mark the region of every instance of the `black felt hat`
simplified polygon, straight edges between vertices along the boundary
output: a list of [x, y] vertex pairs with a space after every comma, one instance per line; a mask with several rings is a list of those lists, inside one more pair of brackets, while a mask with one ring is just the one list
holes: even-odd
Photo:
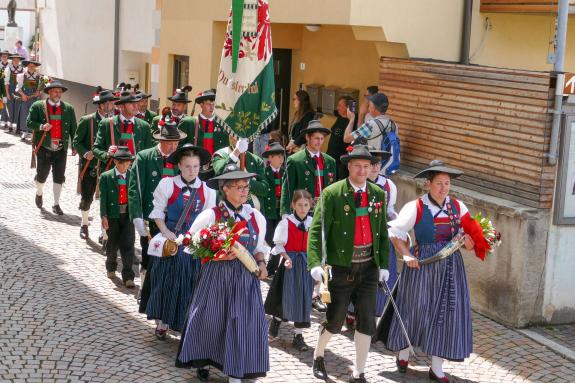
[[116, 152], [112, 155], [113, 159], [118, 160], [133, 160], [136, 158], [131, 153], [128, 147], [126, 146], [118, 146]]
[[43, 90], [46, 94], [51, 89], [59, 88], [63, 91], [61, 92], [66, 92], [68, 88], [66, 87], [57, 80], [54, 80], [50, 82]]
[[216, 93], [211, 89], [210, 90], [206, 90], [198, 94], [196, 98], [195, 99], [195, 103], [200, 104], [207, 100], [214, 101], [216, 97]]
[[234, 164], [230, 164], [225, 167], [223, 172], [221, 175], [214, 177], [210, 179], [206, 182], [208, 186], [213, 189], [219, 189], [220, 181], [237, 180], [248, 179], [255, 178], [256, 174], [240, 170], [238, 166]]
[[100, 87], [98, 87], [96, 94], [93, 98], [92, 100], [93, 104], [100, 104], [111, 101], [117, 101], [119, 98], [115, 96], [115, 94], [110, 90], [104, 90]]
[[125, 90], [120, 93], [120, 95], [118, 101], [117, 100], [116, 105], [123, 105], [123, 104], [139, 102], [142, 98], [134, 94], [130, 91], [129, 90]]
[[341, 164], [347, 164], [351, 160], [358, 159], [365, 160], [369, 160], [373, 164], [377, 163], [380, 161], [378, 157], [371, 154], [370, 151], [366, 145], [356, 145], [350, 148], [353, 148], [347, 154], [340, 157]]
[[27, 66], [29, 64], [33, 64], [37, 66], [41, 66], [42, 64], [40, 62], [33, 60], [25, 59], [27, 60], [23, 60], [22, 63], [23, 66]]
[[429, 166], [415, 175], [414, 178], [427, 178], [430, 173], [444, 173], [449, 174], [451, 178], [456, 178], [463, 174], [463, 171], [445, 166], [444, 162], [437, 159], [430, 162]]
[[180, 89], [176, 89], [173, 96], [167, 98], [171, 101], [173, 102], [184, 103], [191, 103], [191, 99], [190, 101], [187, 96], [188, 92], [192, 90], [191, 86], [188, 85]]
[[378, 157], [380, 160], [381, 161], [387, 161], [391, 156], [392, 155], [391, 152], [377, 149], [372, 146], [368, 146], [368, 149], [370, 153], [374, 156]]
[[210, 153], [206, 149], [188, 143], [179, 148], [168, 157], [167, 161], [173, 164], [178, 164], [183, 153], [188, 152], [192, 152], [199, 156], [200, 160], [201, 166], [205, 165], [209, 163], [211, 159]]
[[177, 128], [177, 123], [170, 118], [172, 117], [168, 114], [163, 116], [158, 123], [159, 130], [153, 134], [153, 138], [160, 141], [180, 141], [186, 138], [188, 135]]
[[312, 133], [319, 132], [324, 134], [327, 135], [331, 134], [331, 130], [327, 128], [324, 127], [319, 120], [311, 120], [306, 128], [300, 131], [300, 133], [299, 137], [305, 137], [306, 134], [310, 134]]
[[13, 59], [16, 58], [22, 60], [24, 60], [24, 57], [17, 53], [16, 53], [9, 55], [9, 59]]
[[262, 153], [262, 157], [265, 158], [269, 157], [270, 155], [275, 154], [285, 153], [285, 150], [283, 146], [278, 142], [274, 142], [270, 145], [267, 145], [264, 152]]

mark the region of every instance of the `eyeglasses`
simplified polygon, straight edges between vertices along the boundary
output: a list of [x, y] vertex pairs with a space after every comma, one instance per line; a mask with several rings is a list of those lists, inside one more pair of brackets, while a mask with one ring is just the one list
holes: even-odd
[[250, 186], [249, 184], [244, 186], [239, 186], [235, 185], [231, 186], [230, 187], [235, 189], [239, 191], [240, 193], [245, 192], [249, 192], [250, 190]]

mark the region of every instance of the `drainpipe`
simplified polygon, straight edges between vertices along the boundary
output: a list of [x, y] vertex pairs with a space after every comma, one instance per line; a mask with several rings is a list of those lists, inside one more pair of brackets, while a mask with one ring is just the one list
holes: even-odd
[[119, 45], [120, 23], [120, 0], [115, 0], [115, 10], [114, 33], [114, 60], [113, 75], [113, 79], [112, 90], [118, 82], [119, 72]]
[[460, 64], [466, 65], [470, 64], [469, 60], [470, 52], [471, 26], [472, 20], [473, 0], [464, 0], [463, 24], [460, 59]]
[[554, 104], [552, 128], [550, 145], [548, 155], [548, 164], [553, 165], [557, 164], [558, 152], [558, 148], [562, 111], [563, 93], [564, 73], [564, 66], [566, 39], [569, 8], [569, 0], [559, 0], [557, 23], [557, 42], [555, 54], [554, 71], [557, 75], [555, 98]]

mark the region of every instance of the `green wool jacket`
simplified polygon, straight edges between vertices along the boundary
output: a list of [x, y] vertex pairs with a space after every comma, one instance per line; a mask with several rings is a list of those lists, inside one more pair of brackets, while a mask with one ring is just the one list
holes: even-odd
[[[259, 157], [250, 152], [246, 152], [246, 171], [248, 172], [257, 174], [255, 178], [250, 181], [250, 193], [257, 196], [262, 206], [265, 206], [265, 199], [268, 193], [269, 187], [264, 174], [264, 168], [265, 168], [263, 160]], [[222, 174], [226, 165], [234, 163], [230, 157], [230, 155], [232, 150], [228, 147], [221, 149], [214, 154], [212, 158], [212, 165], [216, 176]]]
[[[130, 181], [128, 185], [129, 211], [131, 219], [140, 218], [147, 220], [149, 215], [153, 209], [153, 193], [162, 178], [163, 164], [163, 160], [157, 145], [151, 148], [143, 150], [137, 153], [136, 158], [130, 169]], [[180, 173], [175, 167], [175, 174]]]
[[[33, 133], [33, 142], [35, 146], [38, 145], [44, 132], [41, 130], [41, 126], [47, 122], [46, 117], [46, 108], [47, 100], [38, 100], [31, 105], [27, 119], [27, 126]], [[70, 104], [60, 101], [62, 109], [61, 122], [62, 120], [62, 137], [64, 150], [67, 150], [69, 142], [71, 144], [76, 131], [76, 118], [74, 109]], [[42, 143], [42, 147], [51, 148], [51, 132], [48, 131]]]
[[144, 114], [144, 116], [143, 120], [147, 122], [150, 126], [152, 134], [155, 130], [152, 127], [154, 126], [153, 122], [155, 118], [157, 115], [158, 114], [147, 109]]
[[[197, 115], [192, 117], [187, 117], [183, 120], [187, 122], [185, 126], [187, 130], [185, 132], [189, 135], [185, 141], [186, 143], [190, 143], [204, 148], [204, 133], [199, 121], [199, 117]], [[214, 144], [214, 153], [221, 149], [229, 146], [229, 135], [224, 129], [221, 125], [214, 121], [214, 130], [213, 134]], [[197, 141], [196, 138], [196, 128], [197, 130]]]
[[275, 187], [278, 182], [281, 184], [281, 181], [284, 176], [285, 172], [285, 167], [280, 168], [280, 179], [278, 180], [273, 171], [269, 164], [265, 169], [264, 173], [268, 186], [268, 191], [265, 198], [263, 206], [262, 213], [267, 219], [279, 220], [281, 217], [279, 213], [278, 204], [281, 198], [277, 198], [275, 192]]
[[[100, 216], [110, 218], [120, 218], [119, 206], [118, 202], [119, 188], [118, 179], [115, 172], [115, 168], [113, 168], [100, 175], [99, 188], [100, 186]], [[130, 178], [130, 172], [126, 172], [126, 185], [128, 185]], [[131, 202], [128, 198], [128, 207], [130, 206]]]
[[[100, 160], [101, 165], [104, 170], [110, 169], [113, 165], [108, 156], [107, 150], [112, 144], [111, 138], [112, 136], [110, 129], [110, 121], [112, 121], [114, 141], [114, 145], [120, 146], [120, 140], [121, 136], [120, 129], [120, 116], [115, 116], [113, 117], [104, 119], [100, 122], [93, 150], [95, 157]], [[155, 145], [148, 123], [135, 117], [135, 122], [133, 130], [134, 134], [135, 148], [136, 153]]]
[[[99, 123], [102, 119], [98, 111], [84, 116], [80, 118], [74, 139], [71, 146], [78, 152], [80, 159], [80, 167], [82, 170], [87, 160], [83, 157], [87, 152], [92, 151], [99, 127]], [[90, 168], [95, 168], [98, 161], [95, 157], [88, 166]]]
[[[307, 248], [308, 266], [309, 271], [316, 266], [320, 266], [322, 259], [322, 243], [321, 224], [322, 210], [324, 223], [327, 255], [326, 263], [333, 266], [350, 267], [353, 253], [356, 215], [354, 196], [354, 190], [347, 179], [343, 179], [324, 189], [322, 195], [317, 204], [309, 231]], [[379, 268], [387, 268], [389, 249], [386, 215], [386, 198], [385, 193], [378, 185], [367, 182], [368, 203], [371, 207], [376, 203], [382, 203], [381, 209], [368, 208], [370, 220], [373, 243], [372, 251], [375, 262]]]
[[[315, 194], [315, 174], [317, 170], [311, 157], [305, 148], [288, 157], [286, 164], [286, 173], [283, 180], [281, 200], [280, 211], [282, 215], [291, 213], [291, 200], [294, 191], [300, 189], [306, 189], [313, 197]], [[322, 152], [322, 154], [324, 160], [323, 181], [324, 188], [328, 186], [337, 180], [336, 173], [336, 162], [332, 157]]]

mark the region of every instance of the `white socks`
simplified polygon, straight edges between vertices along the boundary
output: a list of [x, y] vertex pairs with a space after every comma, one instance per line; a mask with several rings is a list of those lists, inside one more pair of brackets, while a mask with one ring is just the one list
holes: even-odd
[[43, 195], [43, 190], [45, 183], [36, 182], [36, 186], [37, 192], [36, 190], [36, 195], [41, 196]]
[[356, 361], [353, 370], [353, 378], [359, 378], [360, 374], [364, 373], [365, 366], [367, 359], [371, 343], [371, 336], [361, 333], [356, 330], [354, 334], [354, 338], [356, 355]]
[[432, 365], [431, 367], [436, 376], [440, 378], [444, 377], [445, 375], [443, 371], [442, 364], [443, 366], [443, 358], [432, 356]]
[[294, 328], [295, 334], [296, 335], [302, 335], [303, 333], [303, 328]]
[[53, 183], [53, 187], [54, 201], [54, 205], [59, 205], [59, 202], [62, 189], [62, 184]]
[[228, 382], [231, 383], [241, 383], [241, 379], [234, 378], [230, 377], [227, 378], [229, 378]]
[[324, 357], [324, 352], [327, 345], [333, 334], [328, 331], [322, 326], [320, 326], [320, 332], [314, 353], [314, 359], [315, 359], [319, 357]]
[[410, 356], [410, 352], [409, 348], [406, 348], [402, 350], [401, 349], [398, 355], [398, 358], [399, 360], [408, 361]]
[[89, 211], [87, 211], [81, 210], [81, 215], [82, 217], [81, 224], [82, 226], [86, 225], [85, 226], [89, 225]]
[[163, 323], [161, 320], [155, 320], [156, 324], [158, 329], [163, 330], [168, 330], [169, 327], [168, 324]]

